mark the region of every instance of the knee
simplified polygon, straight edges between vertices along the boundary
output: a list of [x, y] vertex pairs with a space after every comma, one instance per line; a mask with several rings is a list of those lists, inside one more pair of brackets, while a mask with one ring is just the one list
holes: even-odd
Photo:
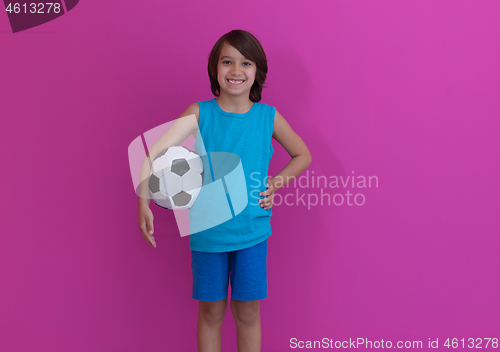
[[227, 306], [227, 298], [226, 300], [214, 302], [204, 301], [200, 301], [199, 310], [199, 314], [202, 319], [207, 322], [211, 324], [219, 324], [224, 318]]
[[240, 322], [244, 324], [252, 325], [259, 317], [260, 312], [260, 308], [259, 301], [239, 301], [233, 300], [232, 310], [234, 318]]

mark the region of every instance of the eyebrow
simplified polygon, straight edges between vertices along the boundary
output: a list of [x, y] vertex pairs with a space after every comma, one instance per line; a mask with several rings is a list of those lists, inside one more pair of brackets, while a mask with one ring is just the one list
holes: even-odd
[[[220, 60], [227, 59], [233, 59], [232, 57], [228, 56], [224, 56], [220, 58], [222, 59]], [[242, 60], [245, 61], [245, 60], [248, 61], [253, 61], [245, 58]]]

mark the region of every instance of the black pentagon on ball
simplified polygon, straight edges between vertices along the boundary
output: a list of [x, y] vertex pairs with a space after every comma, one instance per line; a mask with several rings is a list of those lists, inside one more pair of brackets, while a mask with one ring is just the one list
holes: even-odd
[[160, 187], [159, 178], [153, 174], [150, 176], [149, 183], [149, 188], [152, 194], [156, 193], [160, 191]]
[[176, 159], [172, 161], [172, 165], [171, 170], [172, 172], [180, 176], [184, 175], [188, 170], [189, 172], [190, 167], [186, 160], [184, 159]]
[[183, 191], [179, 192], [179, 193], [172, 197], [175, 206], [184, 206], [188, 204], [191, 199], [191, 195]]

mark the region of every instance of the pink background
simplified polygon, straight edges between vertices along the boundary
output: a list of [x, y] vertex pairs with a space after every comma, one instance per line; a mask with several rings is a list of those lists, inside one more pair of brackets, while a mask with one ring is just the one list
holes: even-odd
[[[363, 190], [367, 202], [362, 206], [275, 206], [268, 252], [268, 298], [261, 302], [263, 351], [289, 351], [291, 337], [300, 340], [367, 338], [373, 341], [424, 341], [439, 339], [440, 349], [447, 338], [499, 338], [500, 319], [499, 248], [499, 163], [500, 29], [498, 1], [442, 1], [378, 0], [293, 2], [287, 1], [228, 2], [224, 1], [107, 1], [85, 0], [67, 14], [44, 25], [12, 35], [6, 14], [0, 14], [0, 83], [2, 202], [0, 248], [0, 351], [195, 351], [198, 302], [191, 298], [192, 284], [189, 239], [180, 237], [173, 214], [152, 205], [158, 248], [153, 249], [138, 230], [137, 201], [129, 171], [127, 147], [138, 135], [178, 116], [190, 103], [212, 98], [206, 68], [209, 51], [220, 36], [233, 29], [247, 29], [259, 38], [269, 59], [268, 88], [264, 89], [262, 102], [276, 107], [309, 146], [314, 160], [308, 171], [320, 175], [377, 175], [380, 187]], [[223, 326], [223, 351], [236, 351], [235, 326], [229, 306]], [[274, 141], [276, 151], [269, 168], [273, 176], [288, 162], [287, 152]]]

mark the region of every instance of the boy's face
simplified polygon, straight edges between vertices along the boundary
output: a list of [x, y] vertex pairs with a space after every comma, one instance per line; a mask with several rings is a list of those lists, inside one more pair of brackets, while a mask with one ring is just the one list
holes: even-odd
[[224, 93], [230, 95], [237, 96], [245, 94], [248, 95], [255, 80], [256, 70], [256, 66], [255, 62], [248, 60], [234, 47], [226, 43], [224, 43], [219, 56], [218, 69], [218, 82], [220, 86], [220, 93]]

